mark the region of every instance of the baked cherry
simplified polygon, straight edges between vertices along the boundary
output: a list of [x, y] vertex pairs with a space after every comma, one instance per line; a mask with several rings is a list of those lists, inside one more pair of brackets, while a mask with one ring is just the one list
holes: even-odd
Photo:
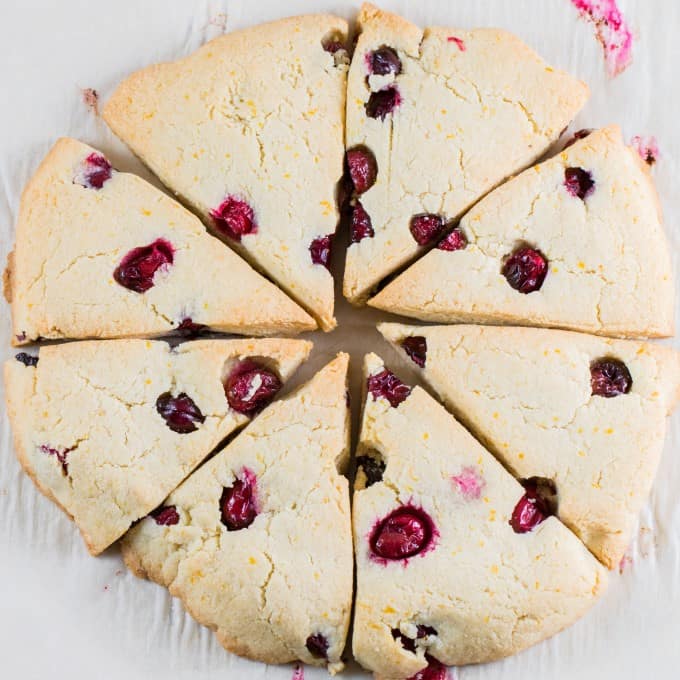
[[502, 272], [511, 287], [521, 293], [526, 294], [536, 291], [540, 289], [547, 273], [548, 263], [544, 255], [538, 250], [528, 247], [520, 247], [508, 257], [503, 266]]
[[239, 363], [232, 371], [226, 380], [224, 388], [227, 400], [231, 408], [239, 413], [246, 415], [253, 415], [263, 409], [271, 401], [282, 386], [280, 378], [271, 370], [250, 359]]
[[163, 239], [158, 239], [149, 245], [135, 248], [127, 253], [113, 273], [114, 280], [123, 287], [138, 293], [143, 293], [154, 286], [154, 278], [158, 270], [165, 270], [174, 262], [174, 250], [171, 244]]
[[66, 476], [68, 473], [68, 454], [76, 447], [66, 448], [58, 448], [47, 445], [40, 445], [40, 451], [42, 452], [55, 457], [61, 465], [64, 473]]
[[387, 369], [383, 369], [379, 373], [369, 376], [367, 380], [367, 388], [376, 401], [380, 397], [386, 398], [392, 407], [396, 407], [406, 399], [411, 394], [411, 388], [402, 382], [397, 376]]
[[179, 514], [176, 509], [176, 506], [172, 505], [173, 506], [161, 506], [150, 513], [149, 516], [153, 518], [158, 526], [170, 526], [178, 524], [180, 519]]
[[243, 235], [257, 233], [257, 226], [253, 209], [246, 201], [233, 195], [229, 195], [225, 199], [217, 208], [210, 211], [210, 214], [218, 231], [235, 241], [240, 242]]
[[205, 417], [192, 399], [184, 391], [174, 398], [170, 392], [165, 392], [158, 397], [156, 403], [156, 409], [171, 430], [177, 433], [184, 434], [193, 432], [197, 430], [197, 423], [204, 423]]
[[445, 226], [444, 220], [440, 215], [434, 214], [423, 214], [412, 217], [409, 226], [410, 231], [415, 241], [422, 246], [427, 245], [440, 238], [444, 230]]
[[401, 342], [401, 346], [414, 363], [423, 369], [426, 361], [427, 347], [426, 338], [423, 336], [412, 336], [404, 338]]
[[367, 148], [363, 146], [358, 146], [346, 151], [346, 160], [347, 168], [355, 193], [359, 195], [364, 193], [374, 185], [377, 177], [377, 163], [374, 154]]
[[219, 504], [222, 523], [226, 526], [228, 531], [234, 531], [244, 529], [251, 525], [258, 513], [256, 494], [257, 481], [254, 473], [245, 467], [239, 477], [235, 480], [231, 487], [224, 487]]
[[570, 167], [565, 169], [565, 178], [564, 185], [568, 193], [583, 200], [593, 192], [595, 183], [590, 172], [579, 167]]
[[436, 248], [445, 251], [455, 251], [465, 249], [468, 243], [467, 239], [463, 231], [458, 227], [456, 227], [437, 244]]
[[590, 368], [591, 376], [591, 385], [592, 395], [610, 398], [629, 393], [632, 386], [632, 377], [627, 367], [622, 361], [612, 358], [603, 358], [592, 363]]
[[112, 167], [108, 160], [102, 155], [97, 153], [91, 153], [82, 161], [78, 168], [75, 176], [73, 182], [87, 188], [99, 190], [107, 180], [111, 178], [112, 174]]
[[328, 659], [328, 651], [329, 643], [326, 637], [319, 633], [308, 636], [305, 646], [313, 657], [321, 659]]
[[380, 458], [365, 455], [365, 456], [357, 456], [357, 466], [362, 469], [366, 478], [365, 487], [369, 487], [374, 484], [382, 481], [385, 468], [386, 467], [384, 461]]
[[28, 367], [35, 367], [38, 363], [39, 357], [30, 355], [30, 354], [23, 352], [18, 353], [14, 356], [16, 360]]
[[314, 239], [309, 247], [312, 263], [322, 265], [328, 269], [330, 269], [330, 261], [332, 250], [333, 233], [328, 235], [319, 237]]
[[426, 550], [433, 540], [433, 527], [431, 519], [422, 509], [406, 505], [398, 508], [377, 523], [370, 536], [370, 546], [374, 555], [385, 560], [402, 560], [413, 556]]
[[367, 65], [369, 73], [377, 75], [386, 75], [390, 74], [397, 75], [401, 73], [402, 69], [402, 63], [396, 51], [388, 46], [384, 45], [370, 52], [366, 56]]
[[516, 505], [509, 522], [515, 533], [526, 533], [531, 531], [550, 516], [556, 514], [556, 498], [557, 494], [555, 485], [550, 479], [534, 477], [523, 481], [525, 492]]
[[367, 116], [375, 119], [379, 118], [384, 121], [385, 117], [393, 112], [401, 103], [401, 97], [398, 90], [395, 86], [389, 86], [384, 89], [371, 93], [365, 107]]
[[357, 243], [366, 238], [371, 238], [375, 235], [370, 217], [363, 207], [360, 202], [357, 201], [353, 209], [351, 227], [351, 243]]

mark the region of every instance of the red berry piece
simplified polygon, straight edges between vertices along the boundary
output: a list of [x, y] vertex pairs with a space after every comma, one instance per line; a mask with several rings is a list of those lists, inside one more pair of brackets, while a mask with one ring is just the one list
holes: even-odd
[[437, 244], [436, 248], [445, 251], [455, 251], [465, 249], [468, 243], [467, 239], [464, 233], [460, 228], [456, 227]]
[[596, 361], [590, 366], [591, 378], [591, 385], [592, 395], [608, 398], [616, 397], [630, 392], [632, 385], [632, 377], [626, 365], [621, 360], [610, 358], [604, 358]]
[[583, 129], [575, 132], [571, 138], [567, 142], [564, 146], [563, 150], [571, 146], [578, 141], [585, 138], [590, 135], [593, 130], [588, 128], [587, 129]]
[[363, 207], [360, 202], [357, 201], [352, 213], [351, 234], [351, 243], [355, 243], [359, 242], [365, 238], [371, 238], [375, 236], [370, 217]]
[[332, 252], [333, 233], [328, 235], [314, 239], [309, 247], [312, 263], [322, 265], [330, 270], [330, 260]]
[[550, 516], [556, 513], [556, 502], [557, 494], [555, 484], [550, 479], [533, 477], [523, 482], [525, 493], [518, 502], [514, 509], [509, 523], [516, 533], [526, 533], [531, 531]]
[[440, 215], [432, 214], [423, 214], [412, 217], [409, 227], [412, 235], [416, 242], [422, 246], [427, 245], [440, 238], [444, 230], [445, 226], [444, 220]]
[[328, 659], [328, 651], [329, 643], [326, 637], [319, 632], [308, 637], [306, 641], [306, 647], [313, 657], [321, 659]]
[[384, 45], [370, 52], [366, 56], [367, 67], [370, 74], [381, 75], [386, 75], [390, 74], [397, 75], [401, 73], [402, 69], [402, 63], [396, 51], [388, 46]]
[[244, 235], [256, 233], [257, 229], [253, 208], [245, 201], [233, 195], [228, 195], [217, 209], [211, 210], [210, 214], [218, 231], [239, 243]]
[[206, 325], [192, 322], [194, 321], [189, 317], [185, 317], [178, 325], [176, 330], [179, 335], [183, 337], [190, 338], [196, 337], [208, 329]]
[[246, 360], [237, 365], [225, 382], [225, 394], [230, 407], [239, 413], [250, 416], [260, 411], [271, 401], [282, 386], [281, 380], [274, 372], [251, 360]]
[[369, 99], [365, 106], [367, 116], [375, 119], [379, 118], [384, 121], [385, 117], [393, 112], [401, 104], [401, 97], [398, 90], [395, 86], [390, 86], [386, 88], [370, 94]]
[[246, 528], [252, 524], [258, 513], [256, 494], [257, 488], [257, 482], [255, 474], [245, 467], [239, 478], [235, 480], [232, 486], [224, 488], [219, 503], [222, 523], [226, 526], [228, 531], [234, 531]]
[[370, 546], [374, 555], [381, 559], [390, 561], [403, 560], [423, 552], [431, 545], [434, 537], [434, 532], [432, 520], [422, 509], [411, 506], [401, 506], [388, 515], [377, 523], [370, 536]]
[[424, 368], [426, 360], [427, 348], [426, 338], [422, 336], [410, 336], [402, 340], [401, 346], [414, 363], [419, 367]]
[[151, 512], [149, 516], [153, 518], [158, 526], [170, 526], [178, 524], [180, 518], [175, 506], [162, 506]]
[[538, 250], [528, 247], [521, 247], [510, 255], [505, 262], [502, 272], [511, 287], [521, 293], [526, 294], [536, 291], [540, 289], [546, 276], [548, 262], [544, 255]]
[[355, 193], [359, 195], [364, 193], [374, 185], [377, 177], [377, 163], [374, 154], [367, 148], [363, 146], [359, 146], [348, 150], [346, 153], [346, 160], [348, 172], [354, 188]]
[[184, 434], [193, 432], [198, 429], [196, 423], [203, 423], [205, 418], [196, 404], [186, 393], [182, 392], [177, 397], [173, 397], [169, 391], [160, 395], [156, 402], [156, 409], [171, 430], [177, 433]]
[[127, 253], [113, 273], [114, 280], [122, 286], [137, 293], [143, 293], [154, 286], [154, 278], [158, 270], [166, 270], [174, 262], [174, 250], [171, 244], [163, 239], [159, 239], [149, 245], [136, 248]]
[[571, 167], [565, 169], [565, 178], [564, 185], [568, 193], [583, 200], [594, 191], [595, 182], [592, 177], [591, 173], [579, 167]]
[[426, 659], [428, 662], [428, 666], [414, 675], [408, 680], [449, 680], [448, 668], [436, 659], [426, 654]]
[[108, 160], [102, 155], [97, 153], [90, 153], [81, 163], [72, 182], [87, 188], [98, 190], [102, 188], [104, 183], [112, 177], [112, 167]]
[[378, 373], [370, 376], [367, 380], [367, 388], [376, 401], [380, 397], [386, 398], [392, 407], [396, 407], [406, 399], [411, 394], [411, 388], [403, 383], [397, 376], [387, 369], [384, 369]]

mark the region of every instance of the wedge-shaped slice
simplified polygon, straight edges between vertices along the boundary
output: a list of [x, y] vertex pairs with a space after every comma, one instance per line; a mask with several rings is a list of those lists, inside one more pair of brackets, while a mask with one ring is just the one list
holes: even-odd
[[361, 31], [350, 67], [347, 102], [347, 139], [349, 171], [354, 181], [356, 205], [344, 281], [344, 295], [352, 302], [363, 302], [381, 280], [443, 238], [453, 221], [500, 182], [536, 161], [552, 144], [587, 100], [588, 88], [564, 72], [551, 68], [515, 36], [496, 29], [464, 30], [431, 27], [423, 31], [399, 17], [364, 4], [358, 19]]
[[216, 239], [207, 234], [200, 221], [173, 200], [137, 176], [114, 171], [104, 156], [90, 147], [70, 138], [59, 139], [24, 191], [20, 205], [15, 248], [6, 273], [6, 297], [11, 300], [15, 344], [23, 344], [41, 338], [69, 338], [147, 336], [166, 334], [174, 329], [193, 331], [207, 326], [220, 331], [247, 334], [295, 333], [317, 327], [313, 319], [277, 288]]
[[340, 354], [311, 380], [288, 397], [274, 403], [221, 452], [205, 464], [169, 496], [162, 507], [131, 530], [122, 543], [124, 560], [133, 572], [168, 587], [198, 621], [214, 630], [224, 648], [236, 654], [268, 663], [282, 663], [299, 660], [316, 665], [327, 665], [332, 673], [342, 668], [340, 657], [345, 644], [350, 615], [353, 581], [352, 549], [348, 485], [341, 473], [348, 463], [349, 413], [346, 403], [347, 355]]
[[327, 268], [330, 245], [339, 218], [334, 194], [343, 170], [343, 137], [347, 58], [342, 46], [346, 40], [347, 22], [330, 15], [309, 15], [260, 25], [219, 37], [179, 62], [154, 65], [132, 75], [119, 86], [102, 113], [108, 124], [163, 181], [206, 220], [213, 230], [274, 280], [316, 317], [324, 330], [333, 329], [333, 280]]
[[542, 329], [466, 326], [416, 327], [382, 323], [381, 333], [423, 367], [423, 376], [448, 407], [472, 429], [516, 476], [523, 478], [539, 476], [551, 479], [557, 487], [559, 516], [608, 568], [618, 564], [630, 540], [641, 508], [651, 488], [663, 447], [667, 416], [680, 398], [680, 354], [668, 348], [647, 343], [606, 339], [575, 333]]
[[522, 173], [486, 197], [463, 218], [457, 234], [463, 247], [457, 250], [434, 249], [397, 278], [368, 303], [376, 308], [425, 320], [443, 322], [470, 321], [551, 326], [626, 337], [673, 335], [673, 310], [674, 290], [670, 258], [656, 193], [647, 166], [633, 149], [624, 145], [619, 127], [609, 126], [580, 139], [553, 158]]
[[456, 665], [489, 661], [513, 654], [560, 631], [586, 612], [606, 586], [606, 571], [575, 536], [550, 513], [552, 499], [540, 482], [525, 490], [443, 407], [419, 387], [409, 389], [372, 354], [365, 359], [367, 387], [359, 449], [359, 467], [353, 509], [357, 578], [353, 647], [357, 660], [382, 678], [407, 678], [429, 665], [433, 675], [439, 664]]
[[8, 408], [19, 461], [41, 491], [65, 510], [78, 526], [91, 553], [98, 554], [120, 537], [136, 520], [152, 511], [227, 435], [246, 424], [274, 396], [282, 384], [308, 355], [312, 344], [303, 341], [274, 339], [246, 340], [206, 340], [183, 344], [174, 349], [159, 341], [131, 340], [94, 341], [42, 347], [38, 360], [23, 353], [5, 363], [5, 382]]

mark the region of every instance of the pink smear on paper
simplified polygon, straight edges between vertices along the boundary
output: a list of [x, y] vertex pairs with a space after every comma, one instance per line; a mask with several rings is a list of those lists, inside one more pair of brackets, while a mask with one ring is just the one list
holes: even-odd
[[448, 42], [454, 42], [457, 46], [461, 52], [467, 51], [466, 50], [466, 46], [463, 40], [457, 37], [453, 36], [450, 36], [446, 38]]
[[480, 498], [482, 490], [486, 484], [475, 467], [470, 466], [463, 468], [460, 474], [452, 477], [455, 489], [462, 494], [466, 500], [475, 500]]
[[632, 566], [633, 562], [633, 559], [629, 552], [627, 551], [620, 560], [618, 569], [620, 574], [622, 574], [626, 571], [628, 567]]
[[597, 37], [605, 52], [605, 61], [608, 74], [613, 77], [622, 72], [632, 62], [632, 51], [633, 35], [623, 15], [617, 6], [616, 0], [571, 0], [572, 4], [580, 11], [581, 16], [594, 23]]
[[96, 89], [90, 88], [82, 88], [81, 90], [82, 98], [83, 102], [88, 109], [90, 111], [96, 115], [100, 114], [98, 110], [99, 95]]
[[658, 160], [660, 154], [657, 141], [654, 136], [650, 136], [646, 137], [637, 135], [631, 139], [631, 144], [640, 156], [647, 164], [652, 165]]
[[301, 664], [295, 664], [293, 669], [293, 673], [292, 680], [304, 680], [304, 666]]

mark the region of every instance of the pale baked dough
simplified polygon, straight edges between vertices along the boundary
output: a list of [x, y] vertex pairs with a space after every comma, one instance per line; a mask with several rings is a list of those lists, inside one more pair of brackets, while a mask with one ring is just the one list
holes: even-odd
[[[241, 358], [256, 358], [275, 370], [285, 381], [309, 354], [312, 343], [287, 339], [237, 340], [203, 340], [182, 344], [173, 350], [166, 342], [145, 340], [88, 341], [42, 347], [36, 368], [10, 358], [4, 368], [7, 404], [18, 460], [40, 490], [74, 519], [92, 555], [100, 553], [122, 535], [132, 523], [153, 510], [227, 435], [249, 422], [249, 418], [229, 408], [222, 381]], [[174, 397], [184, 392], [195, 402], [206, 420], [193, 432], [182, 434], [172, 431], [156, 410], [157, 397], [169, 391]], [[62, 467], [56, 452], [67, 455], [67, 468]]]
[[[343, 475], [349, 456], [349, 412], [346, 402], [347, 355], [341, 354], [289, 397], [276, 401], [222, 451], [196, 471], [164, 501], [176, 508], [180, 521], [174, 526], [161, 526], [148, 517], [130, 531], [122, 543], [124, 560], [133, 572], [168, 587], [198, 621], [214, 630], [221, 644], [235, 654], [268, 663], [284, 663], [299, 659], [313, 665], [326, 665], [333, 673], [343, 668], [341, 659], [349, 623], [353, 584], [352, 550], [348, 483]], [[223, 487], [230, 487], [246, 468], [257, 477], [256, 495], [259, 513], [249, 527], [228, 532], [220, 518], [220, 500]], [[305, 645], [309, 635], [322, 634], [328, 642], [328, 661], [313, 657]]]

